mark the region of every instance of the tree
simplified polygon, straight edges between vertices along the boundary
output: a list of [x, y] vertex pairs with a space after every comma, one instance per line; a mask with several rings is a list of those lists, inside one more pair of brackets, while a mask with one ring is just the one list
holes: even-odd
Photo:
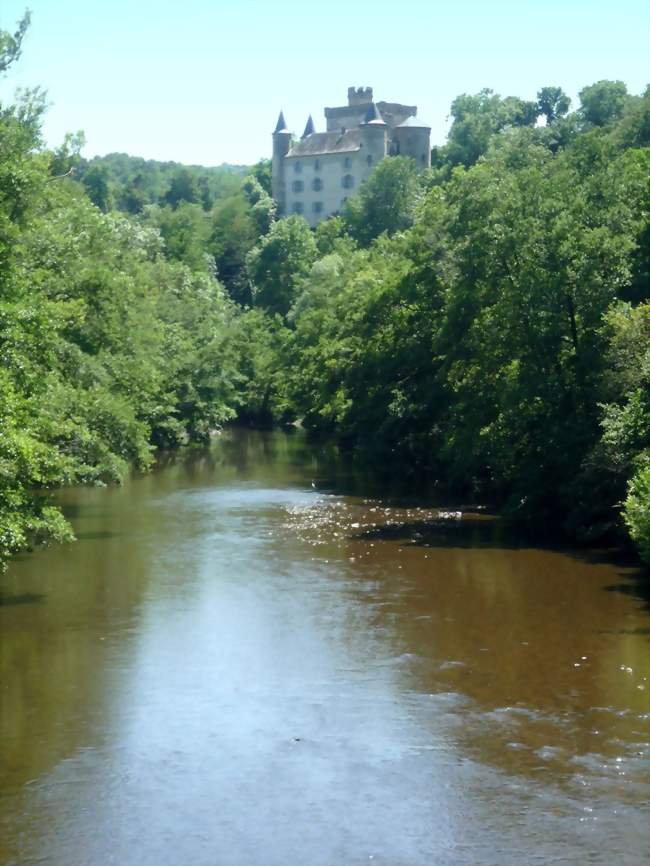
[[23, 40], [31, 21], [31, 13], [26, 11], [19, 23], [17, 29], [13, 35], [6, 31], [0, 29], [0, 74], [6, 72], [13, 63], [19, 59], [21, 53]]
[[269, 232], [250, 253], [247, 260], [248, 273], [253, 287], [253, 297], [254, 303], [270, 312], [286, 316], [296, 297], [301, 279], [306, 275], [317, 256], [317, 246], [312, 232], [304, 217], [292, 216], [273, 224]]
[[215, 204], [210, 219], [210, 229], [206, 248], [214, 258], [219, 279], [226, 288], [231, 298], [242, 306], [250, 305], [252, 301], [249, 278], [246, 269], [246, 258], [259, 239], [251, 214], [250, 206], [242, 194], [222, 198]]
[[570, 106], [571, 100], [560, 87], [547, 86], [542, 88], [537, 94], [537, 104], [539, 114], [544, 115], [548, 126], [557, 120], [568, 112]]
[[164, 203], [168, 204], [175, 208], [182, 202], [195, 203], [199, 202], [201, 197], [198, 185], [197, 179], [192, 171], [186, 167], [182, 167], [175, 171], [171, 179], [170, 186], [163, 198]]
[[532, 126], [537, 118], [539, 109], [537, 103], [524, 101], [516, 97], [502, 98], [490, 89], [485, 89], [474, 95], [462, 94], [453, 101], [450, 112], [453, 120], [448, 137], [448, 142], [443, 156], [454, 165], [471, 166], [486, 152], [493, 136], [507, 126]]
[[105, 166], [98, 164], [93, 164], [83, 173], [82, 182], [87, 194], [90, 199], [99, 209], [105, 213], [109, 211], [112, 207], [113, 200], [108, 179], [108, 172]]
[[324, 256], [334, 251], [338, 241], [345, 236], [346, 225], [344, 219], [338, 215], [322, 221], [316, 226], [315, 233], [315, 237], [318, 249], [320, 255]]
[[78, 169], [82, 161], [80, 154], [81, 149], [85, 146], [85, 136], [82, 130], [75, 133], [67, 133], [61, 146], [53, 152], [50, 169], [52, 176], [59, 177], [66, 174], [71, 174]]
[[407, 228], [412, 224], [418, 199], [419, 177], [416, 164], [412, 159], [405, 157], [392, 157], [383, 160], [361, 186], [357, 195], [349, 199], [343, 211], [343, 218], [352, 237], [362, 244], [368, 244], [384, 232], [390, 235]]
[[252, 308], [241, 312], [232, 322], [231, 339], [237, 360], [237, 407], [239, 420], [257, 425], [270, 426], [278, 422], [285, 423], [295, 418], [286, 399], [286, 389], [288, 360], [286, 356], [286, 348], [292, 334], [279, 316], [269, 316], [262, 309]]
[[253, 175], [249, 175], [244, 180], [242, 184], [242, 191], [245, 198], [249, 204], [251, 209], [251, 217], [259, 236], [265, 234], [269, 231], [276, 214], [276, 205], [270, 194], [266, 191]]
[[[630, 485], [633, 478], [650, 464], [650, 303], [642, 303], [635, 307], [628, 303], [619, 302], [613, 305], [604, 315], [602, 331], [607, 341], [604, 371], [599, 394], [601, 437], [583, 464], [584, 487], [592, 494], [588, 498], [600, 504], [620, 503], [631, 490]], [[618, 511], [611, 510], [608, 519], [612, 523]]]
[[147, 204], [148, 199], [145, 187], [145, 179], [142, 173], [137, 173], [122, 194], [122, 204], [127, 213], [135, 215], [141, 213]]
[[209, 255], [206, 250], [206, 242], [209, 230], [209, 219], [200, 205], [182, 201], [175, 209], [170, 206], [161, 207], [153, 205], [147, 208], [144, 222], [157, 227], [164, 241], [166, 251], [169, 258], [184, 263], [194, 271], [206, 271]]
[[644, 562], [650, 565], [650, 467], [639, 471], [633, 478], [628, 487], [628, 493], [624, 506], [624, 517], [632, 538], [637, 544], [640, 555]]
[[272, 196], [272, 173], [271, 168], [272, 164], [270, 159], [261, 159], [254, 165], [250, 171], [250, 175], [254, 177], [269, 196]]
[[20, 236], [38, 195], [42, 193], [44, 178], [41, 169], [32, 156], [32, 152], [40, 145], [40, 123], [45, 107], [44, 99], [39, 91], [30, 91], [21, 93], [21, 100], [16, 106], [5, 108], [0, 112], [0, 298], [9, 290], [11, 283], [7, 276], [15, 260]]
[[620, 118], [629, 99], [626, 86], [622, 81], [603, 80], [582, 89], [579, 94], [581, 104], [580, 113], [585, 123], [597, 126], [604, 126]]
[[602, 316], [630, 276], [630, 259], [635, 243], [637, 207], [643, 192], [643, 181], [623, 163], [612, 162], [600, 172], [605, 159], [590, 159], [589, 170], [597, 177], [580, 175], [581, 165], [568, 153], [556, 158], [515, 133], [470, 172], [457, 173], [445, 193], [451, 220], [446, 231], [454, 239], [453, 278], [446, 315], [448, 334], [438, 351], [448, 359], [448, 380], [455, 398], [445, 427], [455, 431], [448, 454], [458, 475], [477, 472], [484, 479], [492, 478], [517, 512], [565, 512], [576, 491], [569, 490], [577, 466], [599, 437], [598, 397], [606, 344], [601, 330]]

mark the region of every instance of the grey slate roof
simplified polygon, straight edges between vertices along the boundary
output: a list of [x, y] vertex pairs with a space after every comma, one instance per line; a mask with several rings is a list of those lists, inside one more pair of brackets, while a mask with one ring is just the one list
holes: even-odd
[[332, 153], [350, 152], [360, 150], [361, 134], [360, 128], [350, 130], [330, 132], [313, 133], [295, 144], [287, 155], [289, 157], [294, 157], [312, 155], [321, 155]]
[[280, 111], [274, 134], [281, 132], [289, 132], [289, 130], [287, 129], [283, 111]]
[[303, 139], [310, 135], [311, 135], [315, 132], [315, 128], [311, 114], [310, 114], [302, 136], [300, 137]]
[[405, 120], [398, 124], [396, 128], [411, 128], [428, 129], [432, 129], [429, 125], [417, 119], [416, 117], [410, 116]]
[[364, 122], [365, 124], [386, 125], [375, 103], [371, 103], [365, 115]]

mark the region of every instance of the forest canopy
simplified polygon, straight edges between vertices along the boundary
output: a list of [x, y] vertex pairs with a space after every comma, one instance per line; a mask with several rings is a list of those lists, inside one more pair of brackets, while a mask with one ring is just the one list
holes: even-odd
[[[408, 474], [418, 483], [492, 501], [512, 520], [553, 526], [570, 537], [591, 541], [629, 536], [650, 562], [650, 351], [649, 244], [650, 95], [633, 96], [620, 81], [601, 81], [583, 88], [576, 111], [560, 87], [546, 85], [532, 102], [484, 91], [454, 99], [448, 142], [432, 151], [432, 169], [421, 174], [406, 157], [387, 158], [338, 214], [312, 230], [301, 216], [279, 219], [270, 192], [270, 163], [209, 169], [115, 155], [84, 160], [82, 134], [74, 133], [53, 151], [41, 139], [44, 98], [35, 90], [0, 109], [0, 558], [41, 539], [70, 537], [70, 528], [49, 497], [52, 489], [64, 484], [118, 482], [130, 470], [150, 467], [155, 448], [207, 441], [216, 427], [236, 419], [257, 425], [300, 421], [309, 431], [334, 437], [361, 460]], [[18, 60], [29, 17], [12, 33], [0, 31], [0, 73]]]

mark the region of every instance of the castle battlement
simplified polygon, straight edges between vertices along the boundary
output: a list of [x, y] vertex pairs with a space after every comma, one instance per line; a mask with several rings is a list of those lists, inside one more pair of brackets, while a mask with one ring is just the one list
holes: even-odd
[[348, 106], [367, 105], [373, 101], [373, 87], [348, 87]]

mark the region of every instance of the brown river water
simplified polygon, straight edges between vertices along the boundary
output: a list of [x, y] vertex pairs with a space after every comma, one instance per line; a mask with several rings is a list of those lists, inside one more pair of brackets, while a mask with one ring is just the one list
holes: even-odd
[[118, 488], [66, 490], [60, 495], [79, 541], [21, 556], [0, 579], [0, 863], [4, 866], [379, 866], [528, 866], [554, 864], [650, 864], [650, 607], [639, 571], [595, 556], [499, 541], [498, 524], [483, 513], [389, 498], [349, 473], [326, 452], [307, 445], [301, 434], [238, 432], [227, 432], [206, 451], [188, 454]]

